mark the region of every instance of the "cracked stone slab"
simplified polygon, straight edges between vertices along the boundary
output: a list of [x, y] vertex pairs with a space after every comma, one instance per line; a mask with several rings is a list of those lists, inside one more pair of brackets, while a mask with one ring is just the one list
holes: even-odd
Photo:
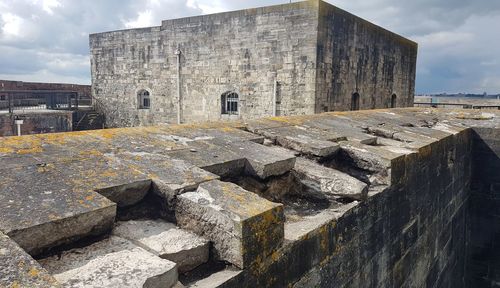
[[297, 158], [295, 166], [292, 172], [300, 181], [303, 184], [314, 191], [318, 191], [329, 199], [344, 198], [350, 198], [358, 200], [365, 199], [368, 192], [368, 185], [355, 178], [334, 169], [329, 168], [303, 158]]
[[219, 145], [216, 145], [212, 143], [199, 142], [189, 144], [191, 148], [169, 152], [167, 155], [174, 159], [177, 159], [185, 161], [205, 170], [222, 177], [223, 176], [238, 175], [244, 172], [247, 160], [244, 157]]
[[338, 117], [334, 117], [331, 115], [327, 114], [323, 116], [323, 117], [307, 121], [301, 126], [314, 128], [331, 132], [346, 137], [348, 141], [352, 141], [370, 145], [377, 143], [377, 137], [375, 136], [364, 133], [362, 129], [357, 125], [353, 125], [352, 121], [347, 121], [346, 119], [342, 119]]
[[353, 162], [354, 165], [358, 168], [373, 172], [378, 172], [382, 170], [386, 170], [391, 168], [391, 164], [394, 159], [398, 158], [403, 156], [404, 154], [397, 153], [393, 152], [374, 146], [365, 145], [360, 143], [350, 141], [340, 142], [341, 150], [346, 153]]
[[161, 220], [139, 220], [135, 221], [117, 222], [112, 234], [124, 238], [160, 257], [177, 263], [179, 272], [187, 272], [208, 261], [209, 255], [209, 241], [188, 231], [179, 228], [174, 224]]
[[227, 261], [241, 268], [247, 267], [257, 260], [268, 256], [280, 246], [283, 240], [284, 222], [283, 205], [271, 202], [234, 184], [216, 180], [200, 184], [196, 192], [188, 192], [179, 196], [176, 211], [177, 222], [180, 227], [194, 232], [212, 241], [214, 245], [215, 254], [218, 259]]
[[12, 240], [1, 232], [0, 234], [0, 260], [1, 264], [0, 273], [0, 287], [35, 287], [39, 288], [60, 287], [59, 283], [36, 261]]
[[183, 160], [173, 158], [166, 155], [143, 152], [126, 152], [115, 154], [106, 154], [107, 157], [114, 159], [123, 165], [130, 168], [144, 173], [147, 177], [153, 181], [152, 190], [166, 200], [169, 206], [173, 206], [173, 200], [177, 195], [186, 191], [195, 190], [200, 183], [220, 178], [219, 176], [202, 169], [190, 163]]
[[185, 141], [187, 145], [191, 142], [196, 141], [221, 142], [232, 142], [249, 141], [262, 144], [264, 140], [264, 137], [234, 127], [224, 126], [226, 127], [210, 128], [206, 129], [196, 128], [193, 127], [189, 129], [174, 129], [171, 131], [173, 139], [177, 139], [177, 141]]
[[257, 130], [255, 132], [264, 136], [269, 139], [271, 139], [281, 146], [292, 149], [299, 152], [316, 156], [325, 157], [334, 153], [338, 150], [339, 146], [333, 142], [346, 140], [346, 138], [335, 133], [324, 131], [319, 131], [316, 129], [299, 126], [286, 126], [284, 127], [270, 128]]
[[42, 266], [48, 271], [65, 287], [97, 288], [105, 287], [173, 287], [177, 282], [178, 274], [176, 264], [168, 260], [159, 257], [137, 246], [125, 239], [114, 236], [109, 237], [109, 238], [83, 248], [78, 248], [63, 252], [60, 256], [54, 256], [39, 260]]
[[222, 146], [234, 153], [243, 157], [248, 161], [245, 169], [248, 174], [256, 176], [262, 179], [265, 179], [271, 176], [279, 176], [291, 170], [295, 163], [295, 157], [290, 155], [289, 153], [285, 153], [278, 150], [272, 149], [266, 146], [251, 142], [239, 142], [237, 143], [232, 143]]
[[[63, 167], [53, 164], [43, 166], [35, 166], [19, 167], [2, 173], [0, 180], [0, 230], [9, 236], [30, 254], [37, 254], [48, 248], [69, 242], [88, 235], [100, 234], [111, 229], [116, 212], [116, 204], [98, 193], [84, 189], [74, 191], [75, 186], [68, 182], [75, 180], [61, 177]], [[84, 181], [84, 179], [75, 179]]]
[[129, 206], [133, 205], [142, 200], [149, 190], [151, 185], [151, 179], [143, 173], [132, 167], [128, 167], [110, 158], [99, 155], [95, 157], [89, 157], [82, 160], [65, 163], [54, 163], [61, 172], [60, 176], [67, 185], [72, 187], [73, 192], [94, 190], [116, 203], [120, 207]]

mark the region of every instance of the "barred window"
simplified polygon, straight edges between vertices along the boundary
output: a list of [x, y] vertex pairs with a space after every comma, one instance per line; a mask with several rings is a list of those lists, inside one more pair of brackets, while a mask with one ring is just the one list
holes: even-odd
[[141, 109], [150, 109], [151, 105], [150, 95], [149, 91], [145, 90], [140, 90], [137, 95], [138, 101], [138, 108]]
[[233, 92], [227, 92], [221, 95], [221, 114], [237, 115], [239, 110], [239, 96], [237, 93]]

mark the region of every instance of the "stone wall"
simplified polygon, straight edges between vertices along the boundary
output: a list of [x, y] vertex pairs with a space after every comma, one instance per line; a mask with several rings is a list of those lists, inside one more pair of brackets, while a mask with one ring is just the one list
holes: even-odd
[[359, 109], [390, 108], [392, 94], [396, 95], [396, 107], [405, 107], [412, 106], [415, 87], [417, 44], [411, 41], [324, 2], [320, 2], [319, 8], [317, 90], [317, 101], [316, 112], [351, 109], [351, 98], [354, 93], [359, 93], [360, 97]]
[[[397, 107], [412, 105], [415, 75], [416, 44], [381, 28], [321, 1], [312, 0], [296, 3], [164, 21], [157, 27], [109, 32], [90, 35], [93, 93], [100, 101], [110, 126], [129, 126], [177, 122], [178, 99], [177, 94], [177, 57], [174, 53], [178, 47], [181, 52], [180, 62], [181, 117], [182, 122], [208, 121], [240, 118], [247, 119], [273, 115], [273, 103], [276, 99], [276, 115], [297, 115], [336, 110], [349, 110], [353, 91], [361, 93], [361, 109], [388, 107], [392, 93], [398, 96]], [[221, 115], [221, 95], [229, 90], [239, 94], [239, 115]], [[137, 93], [143, 89], [151, 94], [151, 109], [139, 109]]]
[[466, 228], [470, 178], [471, 174], [471, 155], [472, 139], [470, 130], [465, 130], [455, 135], [449, 136], [435, 142], [416, 153], [397, 158], [392, 164], [392, 186], [379, 193], [370, 193], [367, 201], [361, 203], [337, 219], [306, 235], [299, 241], [290, 246], [282, 259], [268, 267], [267, 273], [255, 282], [249, 282], [248, 277], [237, 287], [284, 287], [290, 283], [295, 283], [293, 287], [475, 287], [465, 285], [466, 242], [467, 238]]
[[20, 113], [16, 113], [12, 116], [9, 114], [0, 114], [0, 137], [5, 136], [12, 136], [17, 135], [17, 128], [13, 120], [17, 117], [25, 121], [21, 126], [21, 131], [22, 135], [37, 134], [44, 133], [65, 132], [72, 131], [72, 111], [52, 111], [50, 112], [40, 112]]
[[472, 187], [470, 205], [469, 225], [470, 231], [470, 243], [468, 249], [467, 281], [468, 287], [498, 287], [500, 280], [500, 129], [475, 128], [474, 137], [473, 169]]
[[[228, 91], [236, 91], [240, 97], [240, 117], [245, 118], [256, 118], [272, 114], [273, 89], [275, 77], [280, 83], [281, 104], [279, 108], [281, 115], [314, 113], [315, 61], [317, 2], [304, 2], [291, 4], [164, 21], [160, 27], [111, 32], [90, 35], [92, 58], [93, 89], [96, 97], [106, 104], [107, 120], [119, 126], [125, 126], [163, 122], [175, 123], [177, 115], [177, 68], [175, 51], [177, 47], [181, 50], [181, 72], [182, 122], [221, 120], [221, 94]], [[137, 93], [141, 88], [151, 92], [152, 109], [137, 109]]]

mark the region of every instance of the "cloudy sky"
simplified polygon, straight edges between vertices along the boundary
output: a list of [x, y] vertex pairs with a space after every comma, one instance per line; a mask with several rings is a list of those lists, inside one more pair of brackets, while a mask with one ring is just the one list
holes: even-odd
[[[75, 83], [90, 84], [90, 72], [88, 38], [89, 33], [129, 28], [159, 25], [162, 19], [166, 19], [283, 3], [289, 1], [267, 0], [0, 0], [0, 79]], [[328, 2], [420, 43], [417, 73], [417, 93], [449, 92], [500, 93], [500, 0], [413, 0], [409, 1], [391, 0], [328, 0]]]

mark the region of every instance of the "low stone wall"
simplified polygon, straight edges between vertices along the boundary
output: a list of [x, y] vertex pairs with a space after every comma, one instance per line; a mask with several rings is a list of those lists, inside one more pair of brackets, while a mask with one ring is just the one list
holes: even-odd
[[7, 114], [0, 114], [0, 136], [12, 136], [17, 135], [16, 125], [14, 124], [15, 119], [21, 119], [25, 121], [21, 126], [21, 131], [22, 135], [46, 133], [63, 132], [72, 131], [72, 111], [51, 111], [49, 112], [38, 112]]

